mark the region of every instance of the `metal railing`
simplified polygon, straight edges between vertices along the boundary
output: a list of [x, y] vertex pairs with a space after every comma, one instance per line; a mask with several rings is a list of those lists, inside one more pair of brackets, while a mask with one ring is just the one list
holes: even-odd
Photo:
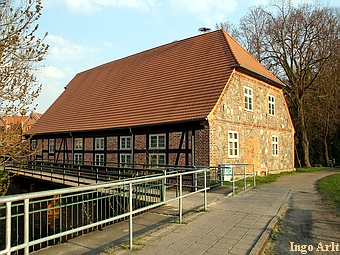
[[244, 187], [243, 187], [246, 192], [247, 188], [247, 179], [252, 177], [253, 179], [253, 186], [256, 186], [256, 174], [254, 170], [254, 165], [252, 164], [224, 164], [219, 166], [220, 170], [220, 182], [222, 186], [225, 182], [228, 182], [232, 183], [232, 193], [234, 197], [235, 195], [235, 182], [242, 181], [244, 182]]
[[[112, 182], [46, 191], [0, 197], [0, 227], [6, 231], [0, 231], [0, 254], [10, 254], [18, 251], [25, 254], [69, 239], [101, 228], [120, 220], [129, 219], [129, 247], [132, 248], [132, 222], [133, 216], [144, 211], [160, 206], [171, 201], [179, 200], [179, 222], [182, 223], [183, 205], [183, 198], [203, 191], [203, 204], [205, 211], [207, 206], [207, 175], [209, 168], [192, 171], [186, 171], [158, 176], [149, 176], [145, 178]], [[188, 187], [196, 191], [183, 194], [185, 187], [183, 180], [193, 175], [201, 177], [200, 185]], [[178, 191], [174, 197], [167, 198], [167, 189], [174, 189]]]
[[[164, 170], [162, 169], [142, 169], [113, 166], [104, 166], [82, 165], [76, 165], [69, 163], [62, 163], [42, 161], [33, 161], [23, 165], [18, 173], [21, 175], [29, 176], [42, 179], [69, 185], [74, 186], [104, 182], [116, 180], [123, 180], [140, 176], [146, 176], [158, 174], [163, 174]], [[16, 164], [12, 164], [13, 168], [17, 167]]]

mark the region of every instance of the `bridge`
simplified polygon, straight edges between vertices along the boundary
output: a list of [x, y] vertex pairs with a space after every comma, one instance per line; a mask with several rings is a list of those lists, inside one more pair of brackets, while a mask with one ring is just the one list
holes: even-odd
[[[221, 167], [203, 167], [199, 169], [170, 167], [161, 169], [146, 169], [110, 167], [97, 167], [90, 169], [48, 162], [33, 162], [24, 166], [19, 175], [67, 184], [75, 187], [16, 195], [0, 197], [0, 227], [6, 231], [0, 231], [0, 254], [10, 254], [17, 251], [26, 254], [57, 243], [66, 241], [72, 238], [101, 229], [108, 225], [124, 220], [129, 220], [129, 247], [132, 248], [132, 226], [133, 216], [163, 205], [172, 201], [178, 201], [178, 217], [181, 224], [183, 211], [183, 198], [200, 192], [204, 193], [202, 205], [206, 210], [207, 192], [210, 188], [224, 183]], [[246, 171], [247, 166], [254, 168], [250, 165], [234, 165], [232, 169], [243, 169], [243, 177], [246, 189], [247, 178], [253, 176], [255, 185], [255, 175]]]

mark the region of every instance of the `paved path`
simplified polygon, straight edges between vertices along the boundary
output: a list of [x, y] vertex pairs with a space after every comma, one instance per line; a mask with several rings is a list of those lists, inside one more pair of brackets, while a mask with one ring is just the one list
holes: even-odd
[[[334, 171], [320, 172], [289, 175], [281, 178], [275, 183], [260, 186], [233, 197], [226, 196], [225, 192], [213, 191], [208, 193], [208, 212], [191, 213], [184, 217], [185, 224], [169, 223], [173, 220], [174, 206], [171, 204], [159, 211], [152, 211], [142, 216], [138, 216], [134, 222], [135, 240], [134, 251], [118, 248], [112, 254], [212, 254], [259, 254], [278, 218], [287, 205], [289, 210], [292, 203], [302, 204], [301, 200], [295, 200], [300, 193], [304, 194], [308, 193], [315, 196], [315, 200], [308, 200], [307, 204], [310, 208], [301, 208], [302, 213], [311, 213], [320, 199], [315, 189], [315, 182], [322, 177], [332, 174]], [[120, 225], [107, 227], [102, 231], [92, 233], [83, 237], [73, 239], [68, 242], [34, 253], [37, 254], [104, 254], [104, 248], [112, 247], [128, 241], [128, 226], [126, 222]], [[200, 195], [187, 201], [187, 206], [199, 206], [202, 202]], [[326, 227], [322, 226], [326, 232], [321, 235], [330, 240], [336, 240], [337, 234], [328, 231]]]

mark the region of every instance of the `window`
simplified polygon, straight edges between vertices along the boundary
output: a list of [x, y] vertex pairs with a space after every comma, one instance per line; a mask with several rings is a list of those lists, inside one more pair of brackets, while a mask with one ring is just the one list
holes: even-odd
[[269, 115], [270, 115], [274, 116], [275, 114], [275, 97], [270, 95], [268, 97], [268, 103]]
[[74, 143], [74, 149], [77, 150], [82, 150], [83, 148], [83, 138], [75, 138]]
[[104, 138], [102, 137], [100, 138], [95, 138], [95, 150], [104, 150]]
[[245, 109], [248, 110], [252, 111], [253, 109], [253, 92], [252, 88], [246, 87], [244, 87], [244, 97]]
[[104, 154], [95, 154], [95, 165], [98, 166], [104, 166]]
[[228, 134], [228, 155], [231, 159], [232, 158], [238, 157], [239, 152], [238, 151], [238, 133], [234, 131], [229, 131]]
[[31, 150], [34, 151], [36, 149], [37, 145], [37, 141], [35, 140], [31, 140]]
[[132, 146], [131, 142], [132, 140], [131, 136], [121, 136], [120, 139], [120, 149], [123, 150], [131, 150]]
[[164, 134], [156, 134], [154, 135], [150, 135], [149, 138], [149, 148], [152, 149], [165, 149], [166, 145], [166, 135]]
[[126, 164], [128, 165], [132, 163], [132, 159], [131, 154], [120, 154], [120, 163], [124, 165]]
[[166, 164], [165, 159], [165, 154], [161, 153], [155, 153], [153, 154], [149, 154], [149, 164], [152, 165], [164, 165]]
[[278, 156], [278, 136], [272, 136], [272, 155], [274, 156]]
[[49, 153], [54, 153], [55, 151], [55, 140], [53, 139], [49, 139]]
[[83, 154], [81, 153], [75, 153], [74, 156], [74, 164], [81, 165], [83, 164]]

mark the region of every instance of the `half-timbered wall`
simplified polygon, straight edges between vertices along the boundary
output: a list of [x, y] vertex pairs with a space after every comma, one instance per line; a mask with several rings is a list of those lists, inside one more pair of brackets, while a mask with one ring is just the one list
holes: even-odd
[[[208, 127], [205, 122], [199, 122], [188, 123], [149, 128], [146, 132], [142, 129], [134, 129], [118, 130], [116, 133], [115, 130], [102, 132], [98, 131], [91, 133], [67, 133], [56, 136], [51, 135], [42, 137], [37, 136], [33, 138], [42, 149], [31, 159], [65, 162], [72, 162], [75, 158], [75, 154], [81, 154], [84, 164], [93, 164], [95, 160], [96, 154], [104, 154], [104, 162], [121, 163], [121, 155], [131, 155], [134, 164], [150, 164], [150, 155], [155, 154], [165, 154], [165, 164], [170, 165], [190, 166], [191, 165], [209, 165], [208, 131], [203, 129]], [[165, 148], [150, 149], [150, 135], [160, 135], [166, 136]], [[122, 149], [120, 144], [121, 142], [121, 137], [131, 137], [131, 148], [127, 149]], [[95, 142], [96, 138], [104, 138], [105, 145], [103, 149], [96, 149]], [[82, 148], [76, 148], [75, 143], [76, 139], [81, 139], [82, 143]], [[50, 140], [54, 138], [54, 153], [50, 152]]]

